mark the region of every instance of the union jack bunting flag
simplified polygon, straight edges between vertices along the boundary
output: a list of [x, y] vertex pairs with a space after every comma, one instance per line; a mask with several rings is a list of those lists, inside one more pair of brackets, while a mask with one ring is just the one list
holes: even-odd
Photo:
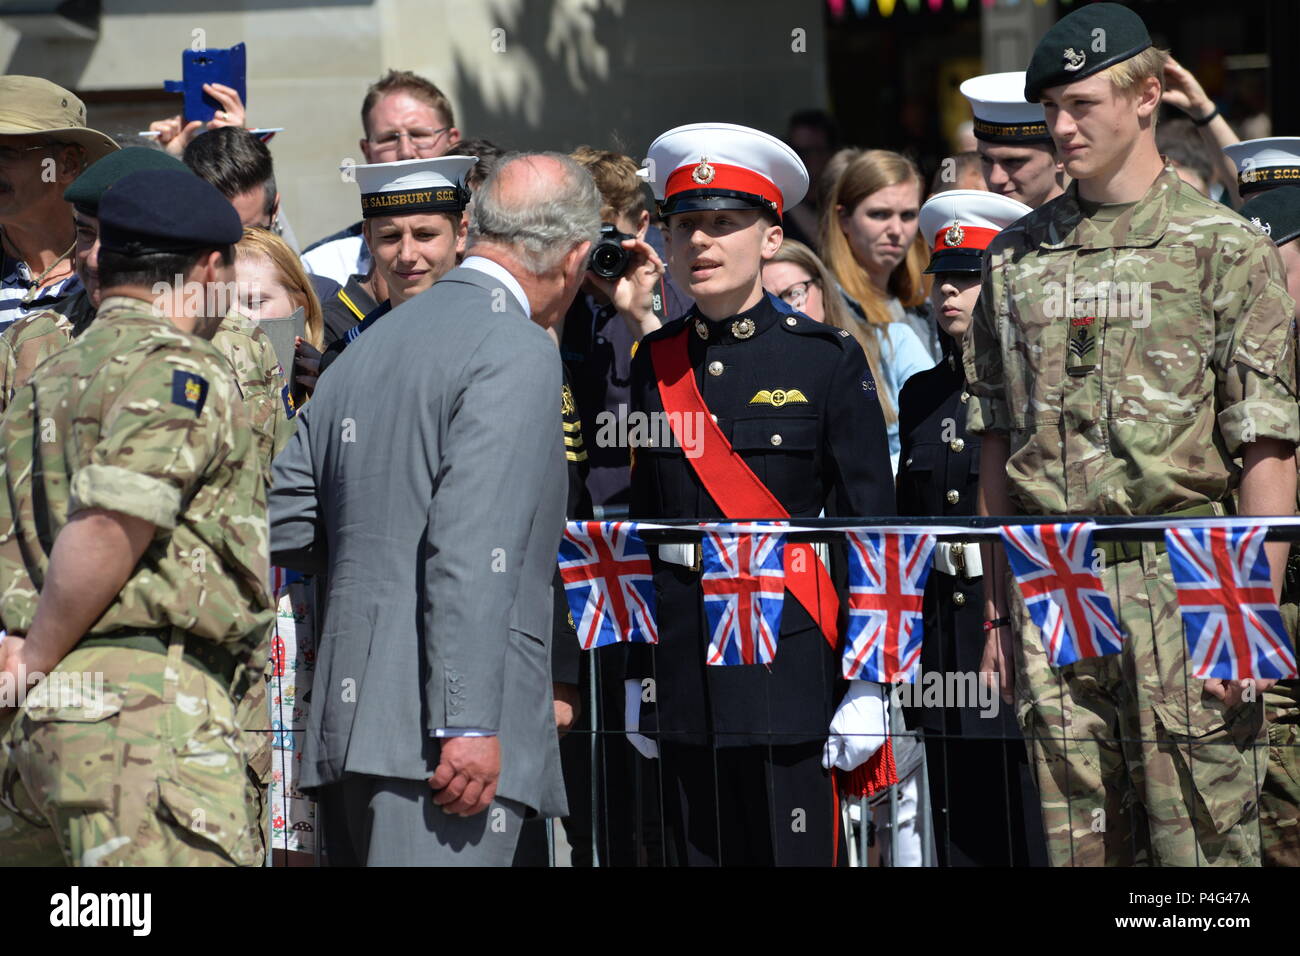
[[1092, 569], [1094, 524], [1088, 522], [1064, 524], [1002, 526], [1001, 532], [1012, 571], [1034, 622], [1041, 631], [1044, 648], [1052, 666], [1063, 666], [1081, 659], [1119, 652], [1125, 638], [1116, 620], [1110, 599], [1102, 587], [1098, 574]]
[[630, 522], [568, 522], [559, 549], [559, 568], [568, 603], [581, 647], [585, 650], [620, 642], [657, 643], [653, 581], [649, 556], [634, 523]]
[[880, 683], [914, 682], [919, 665], [923, 633], [922, 602], [935, 542], [935, 535], [886, 532], [849, 532], [849, 605], [848, 632], [842, 659], [844, 677]]
[[1166, 528], [1165, 535], [1195, 678], [1245, 679], [1254, 678], [1290, 679], [1297, 676], [1296, 659], [1274, 595], [1264, 543], [1264, 526], [1225, 528]]
[[784, 597], [784, 534], [734, 534], [709, 532], [704, 538], [701, 564], [703, 597], [710, 638], [706, 659], [707, 665], [742, 665], [771, 663], [775, 657]]

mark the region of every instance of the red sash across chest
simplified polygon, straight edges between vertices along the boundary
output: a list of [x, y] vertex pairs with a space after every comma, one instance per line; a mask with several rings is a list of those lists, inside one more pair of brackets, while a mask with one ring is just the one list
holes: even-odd
[[[779, 501], [732, 447], [709, 411], [697, 386], [688, 355], [688, 334], [680, 334], [651, 343], [651, 357], [663, 406], [679, 444], [686, 445], [680, 430], [686, 415], [692, 415], [704, 428], [700, 455], [686, 458], [707, 492], [728, 519], [785, 519], [790, 517]], [[787, 589], [811, 616], [832, 648], [837, 646], [836, 624], [838, 611], [838, 599], [826, 569], [810, 543], [787, 544], [784, 553], [785, 584]]]

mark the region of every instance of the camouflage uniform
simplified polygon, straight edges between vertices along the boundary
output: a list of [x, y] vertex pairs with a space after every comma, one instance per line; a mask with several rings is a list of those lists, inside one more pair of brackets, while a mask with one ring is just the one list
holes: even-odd
[[[1029, 515], [1163, 515], [1227, 501], [1240, 480], [1233, 456], [1254, 438], [1300, 439], [1289, 321], [1292, 311], [1276, 250], [1232, 212], [1198, 195], [1167, 166], [1140, 202], [1086, 216], [1075, 186], [999, 234], [985, 255], [984, 284], [964, 346], [971, 431], [1008, 434], [1008, 490], [1016, 511]], [[1167, 553], [1152, 541], [1113, 554], [1101, 575], [1127, 638], [1123, 653], [1052, 669], [1010, 577], [1006, 582], [1017, 618], [1017, 708], [1037, 773], [1052, 861], [1057, 864], [1257, 865], [1260, 859], [1258, 801], [1265, 760], [1262, 707], [1257, 701], [1228, 709], [1191, 678]], [[1150, 290], [1150, 310], [1132, 319], [1094, 309], [1066, 315], [1083, 280], [1133, 283]]]
[[[1268, 758], [1260, 800], [1261, 837], [1264, 866], [1300, 867], [1300, 680], [1280, 681], [1263, 694], [1269, 742]], [[1280, 608], [1294, 647], [1300, 648], [1300, 545], [1292, 544]]]
[[[266, 488], [270, 489], [272, 460], [286, 444], [294, 426], [290, 418], [289, 390], [284, 373], [268, 337], [255, 322], [231, 310], [223, 319], [211, 342], [229, 361], [242, 394], [258, 445], [257, 458], [261, 464]], [[252, 670], [258, 675], [241, 701], [237, 713], [238, 724], [244, 731], [244, 746], [247, 753], [248, 797], [263, 825], [262, 832], [269, 832], [271, 810], [268, 795], [272, 772], [273, 752], [265, 668], [270, 655], [274, 623], [267, 628], [256, 650]]]
[[37, 366], [46, 358], [65, 347], [70, 340], [81, 335], [94, 319], [95, 311], [89, 300], [89, 294], [82, 288], [78, 293], [55, 304], [53, 308], [32, 313], [14, 322], [0, 336], [0, 414], [9, 406], [17, 389], [26, 383]]
[[[246, 789], [245, 754], [234, 712], [250, 659], [273, 617], [269, 595], [266, 487], [247, 416], [227, 364], [210, 344], [177, 329], [138, 300], [114, 296], [100, 305], [99, 318], [82, 337], [50, 359], [17, 395], [3, 425], [5, 495], [0, 496], [0, 619], [10, 632], [27, 633], [55, 538], [72, 513], [96, 506], [153, 522], [158, 531], [129, 580], [83, 640], [35, 690], [0, 736], [0, 859], [29, 863], [37, 851], [72, 864], [255, 864], [262, 844]], [[103, 694], [67, 693], [81, 673], [103, 675]]]

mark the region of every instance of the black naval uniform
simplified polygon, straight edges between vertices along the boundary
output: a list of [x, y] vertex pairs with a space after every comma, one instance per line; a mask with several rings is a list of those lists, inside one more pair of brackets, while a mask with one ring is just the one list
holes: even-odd
[[[830, 777], [819, 764], [831, 717], [844, 690], [838, 646], [832, 650], [808, 612], [787, 591], [776, 658], [771, 666], [705, 666], [709, 640], [698, 571], [663, 560], [651, 545], [657, 604], [658, 646], [633, 645], [628, 677], [655, 680], [654, 720], [643, 712], [642, 727], [658, 729], [666, 821], [679, 865], [830, 865], [837, 852], [838, 815]], [[632, 363], [632, 411], [663, 413], [651, 358], [655, 340], [686, 335], [698, 389], [728, 441], [792, 517], [892, 515], [894, 499], [887, 439], [876, 389], [861, 348], [847, 335], [795, 313], [767, 294], [753, 309], [720, 322], [704, 319], [697, 309], [645, 337]], [[723, 519], [724, 511], [705, 490], [681, 447], [636, 447], [632, 478], [632, 517]]]
[[361, 322], [378, 304], [362, 284], [366, 277], [361, 275], [352, 275], [344, 287], [336, 288], [332, 295], [320, 297], [324, 329], [324, 343], [327, 347], [345, 336], [347, 332]]
[[[938, 863], [942, 866], [976, 866], [1047, 865], [1040, 813], [1014, 708], [994, 693], [997, 715], [982, 718], [979, 704], [961, 708], [936, 706], [907, 708], [908, 727], [924, 729]], [[966, 430], [966, 391], [959, 344], [943, 335], [944, 358], [934, 367], [910, 377], [901, 390], [899, 404], [900, 462], [897, 480], [898, 514], [909, 516], [970, 516], [976, 514], [981, 437]], [[985, 642], [983, 578], [949, 574], [931, 568], [923, 604], [924, 633], [921, 660], [921, 689], [924, 673], [977, 675]], [[969, 543], [966, 552], [975, 551], [979, 544]]]
[[[565, 516], [570, 520], [589, 520], [592, 513], [591, 499], [586, 487], [590, 456], [583, 440], [582, 425], [574, 398], [572, 379], [568, 369], [562, 365], [563, 379], [560, 399], [568, 484]], [[582, 687], [585, 656], [581, 650], [557, 562], [553, 583], [553, 621], [551, 651], [552, 682]], [[591, 763], [586, 751], [589, 742], [589, 725], [584, 729], [584, 712], [561, 742], [561, 758], [571, 816], [587, 821], [586, 839], [590, 843], [590, 771], [585, 767]], [[548, 865], [547, 820], [534, 817], [525, 820], [514, 858], [513, 866], [544, 866]], [[569, 841], [577, 856], [581, 856], [581, 848], [573, 844], [582, 837], [582, 831], [576, 827]], [[588, 698], [583, 693], [581, 700], [585, 712]]]

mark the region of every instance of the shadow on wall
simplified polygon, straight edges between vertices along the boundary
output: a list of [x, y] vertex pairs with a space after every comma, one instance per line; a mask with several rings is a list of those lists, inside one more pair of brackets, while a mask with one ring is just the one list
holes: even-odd
[[580, 140], [617, 126], [607, 121], [610, 104], [599, 100], [609, 92], [614, 47], [625, 32], [626, 0], [487, 0], [471, 15], [478, 22], [460, 25], [452, 42], [450, 88], [454, 90], [460, 128], [469, 136], [486, 136], [510, 148], [570, 148]]
[[[485, 136], [508, 148], [568, 150], [581, 143], [617, 149], [639, 158], [655, 135], [675, 125], [712, 119], [757, 126], [780, 135], [790, 111], [826, 100], [821, 0], [745, 0], [743, 17], [736, 16], [739, 4], [670, 0], [653, 3], [622, 0], [485, 0], [465, 10], [446, 39], [450, 64], [424, 57], [428, 74], [441, 84], [444, 76], [457, 108], [457, 121], [465, 136]], [[805, 35], [805, 51], [792, 52], [792, 30]]]

